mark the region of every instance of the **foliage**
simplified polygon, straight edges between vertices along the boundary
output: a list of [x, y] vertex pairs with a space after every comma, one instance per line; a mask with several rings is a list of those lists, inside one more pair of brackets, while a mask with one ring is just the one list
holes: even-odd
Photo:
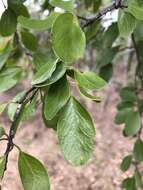
[[[115, 119], [115, 124], [120, 124], [124, 125], [123, 134], [126, 137], [134, 137], [135, 141], [134, 147], [132, 152], [124, 158], [121, 164], [121, 171], [126, 172], [133, 166], [134, 170], [133, 175], [125, 179], [122, 184], [122, 188], [126, 190], [133, 190], [143, 188], [142, 174], [139, 166], [143, 159], [142, 121], [143, 103], [143, 99], [141, 95], [143, 87], [143, 53], [142, 49], [143, 43], [143, 27], [142, 23], [143, 17], [143, 0], [116, 0], [108, 3], [101, 0], [71, 0], [67, 1], [59, 0], [45, 0], [42, 4], [35, 0], [34, 3], [39, 5], [42, 13], [48, 9], [48, 16], [44, 19], [42, 14], [35, 18], [34, 14], [30, 13], [30, 9], [26, 4], [26, 0], [7, 0], [7, 6], [3, 3], [5, 10], [2, 15], [0, 21], [0, 35], [3, 42], [0, 47], [0, 92], [2, 93], [12, 89], [16, 89], [16, 85], [21, 83], [28, 78], [31, 80], [31, 88], [18, 93], [10, 102], [0, 104], [0, 115], [7, 111], [11, 124], [8, 135], [2, 127], [0, 127], [0, 140], [7, 140], [7, 146], [4, 154], [0, 158], [0, 178], [2, 179], [7, 168], [8, 161], [10, 152], [15, 146], [19, 152], [18, 167], [24, 190], [50, 190], [50, 182], [48, 174], [42, 163], [32, 156], [22, 151], [13, 141], [20, 123], [32, 117], [36, 112], [37, 108], [41, 109], [43, 121], [46, 127], [54, 129], [58, 136], [59, 145], [66, 160], [72, 165], [79, 166], [87, 163], [91, 156], [94, 148], [95, 132], [95, 125], [90, 115], [84, 107], [73, 95], [73, 89], [71, 84], [74, 83], [81, 95], [89, 99], [95, 103], [99, 103], [102, 99], [98, 94], [106, 85], [108, 81], [112, 78], [115, 60], [118, 55], [128, 57], [128, 73], [133, 65], [134, 71], [131, 78], [124, 87], [120, 90], [120, 102], [117, 106], [117, 113]], [[104, 17], [106, 13], [118, 10], [118, 22], [113, 22], [106, 28], [104, 25]], [[96, 67], [91, 63], [87, 64], [86, 54], [90, 57], [90, 49], [96, 53]], [[82, 63], [82, 68], [77, 69], [77, 63]], [[84, 71], [85, 66], [93, 71]], [[61, 12], [56, 12], [56, 7], [60, 8]]]

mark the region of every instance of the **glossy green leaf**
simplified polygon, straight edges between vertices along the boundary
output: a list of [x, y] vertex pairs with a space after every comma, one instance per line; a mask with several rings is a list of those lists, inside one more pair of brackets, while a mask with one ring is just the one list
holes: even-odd
[[22, 41], [25, 47], [28, 49], [32, 51], [35, 51], [38, 47], [38, 41], [35, 35], [29, 32], [21, 32]]
[[80, 94], [87, 98], [96, 102], [101, 102], [101, 98], [95, 95], [93, 95], [83, 88], [79, 86], [78, 87]]
[[50, 190], [50, 186], [49, 177], [46, 170], [41, 162], [32, 156], [27, 154], [23, 152], [20, 152], [19, 156], [18, 165], [20, 176], [24, 189], [25, 190]]
[[137, 24], [137, 21], [134, 16], [133, 16], [129, 13], [128, 12], [120, 11], [119, 14], [118, 24], [120, 36], [125, 37], [129, 37], [133, 32]]
[[67, 161], [72, 164], [77, 166], [85, 164], [89, 159], [92, 153], [93, 149], [93, 143], [95, 135], [95, 130], [93, 122], [90, 116], [83, 106], [75, 99], [71, 98], [65, 107], [64, 107], [59, 119], [57, 127], [58, 137], [61, 149]]
[[54, 12], [50, 14], [46, 19], [42, 20], [35, 19], [23, 17], [24, 16], [19, 16], [18, 19], [18, 23], [20, 23], [20, 26], [24, 28], [36, 30], [40, 31], [49, 29], [50, 28], [51, 28], [54, 22], [57, 17], [58, 15], [59, 17], [59, 13]]
[[33, 79], [32, 84], [33, 85], [39, 84], [44, 82], [51, 77], [56, 68], [56, 65], [58, 60], [51, 60], [46, 63], [48, 64], [45, 64], [38, 70]]
[[4, 173], [6, 160], [6, 156], [1, 156], [0, 159], [0, 180], [2, 178]]
[[58, 7], [70, 12], [72, 12], [74, 7], [74, 1], [76, 0], [70, 0], [66, 1], [62, 0], [50, 0], [50, 4], [55, 7]]
[[132, 161], [132, 155], [127, 155], [129, 156], [126, 156], [123, 160], [121, 164], [121, 169], [124, 173], [126, 171], [130, 168]]
[[141, 0], [131, 0], [131, 2], [129, 2], [129, 5], [127, 11], [131, 13], [133, 16], [139, 20], [143, 20], [143, 1]]
[[127, 178], [123, 181], [122, 188], [126, 190], [135, 190], [136, 188], [135, 178], [133, 177], [129, 178]]
[[11, 44], [12, 43], [8, 42], [4, 49], [1, 51], [0, 52], [0, 71], [2, 69], [7, 60], [10, 55], [12, 49]]
[[136, 133], [140, 130], [141, 126], [141, 120], [139, 112], [136, 112], [132, 110], [129, 112], [128, 111], [128, 115], [127, 113], [125, 124], [126, 124], [125, 130], [125, 134], [128, 136], [132, 136], [136, 134], [138, 134]]
[[36, 84], [37, 87], [42, 87], [50, 85], [56, 82], [61, 78], [63, 77], [66, 71], [66, 68], [63, 63], [59, 62], [58, 61], [57, 66], [51, 77], [43, 83], [39, 84]]
[[138, 139], [135, 144], [134, 147], [134, 155], [136, 159], [136, 160], [141, 161], [143, 161], [143, 141], [140, 139]]
[[15, 14], [12, 10], [8, 9], [7, 8], [3, 14], [2, 14], [0, 22], [0, 34], [5, 37], [8, 36], [12, 35], [16, 30], [17, 22], [17, 18]]
[[75, 79], [80, 87], [91, 90], [99, 90], [103, 88], [104, 86], [105, 88], [106, 82], [104, 80], [95, 73], [93, 72], [86, 72], [82, 73], [76, 70], [75, 73]]
[[72, 14], [70, 13], [65, 13], [58, 16], [58, 17], [54, 23], [52, 29], [52, 44], [55, 54], [65, 63], [71, 63], [77, 60], [83, 56], [85, 48], [86, 43], [85, 36], [84, 32], [81, 29], [78, 23], [78, 21], [76, 17]]
[[54, 118], [59, 111], [67, 102], [70, 96], [70, 91], [68, 82], [66, 78], [65, 77], [61, 79], [57, 82], [58, 83], [53, 84], [48, 91], [45, 97], [44, 104], [44, 110], [45, 118], [48, 120], [50, 120]]

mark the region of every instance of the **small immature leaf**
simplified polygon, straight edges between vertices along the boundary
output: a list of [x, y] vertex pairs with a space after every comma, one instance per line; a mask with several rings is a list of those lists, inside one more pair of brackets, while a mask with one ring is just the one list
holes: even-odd
[[93, 122], [90, 116], [86, 110], [85, 109], [76, 99], [72, 97], [63, 109], [59, 118], [58, 124], [57, 127], [58, 137], [61, 149], [67, 161], [73, 165], [79, 166], [85, 164], [89, 159], [92, 153], [93, 149], [93, 143], [95, 134], [95, 130]]
[[8, 36], [12, 35], [16, 30], [17, 22], [17, 18], [15, 14], [12, 10], [8, 9], [7, 8], [3, 14], [2, 14], [0, 22], [0, 34], [5, 37]]
[[55, 20], [59, 15], [59, 13], [54, 12], [50, 14], [46, 19], [42, 20], [34, 19], [21, 16], [18, 17], [18, 23], [20, 23], [21, 27], [29, 29], [37, 30], [39, 31], [46, 30], [52, 27], [53, 24]]
[[123, 160], [121, 164], [121, 169], [124, 173], [126, 171], [130, 168], [132, 161], [132, 155], [127, 155], [129, 156], [126, 156]]
[[24, 189], [25, 190], [50, 190], [50, 186], [49, 177], [46, 170], [41, 162], [32, 156], [27, 154], [23, 152], [20, 152], [19, 155], [18, 166], [21, 179]]
[[138, 139], [135, 144], [134, 147], [134, 154], [135, 158], [139, 161], [143, 161], [143, 141], [140, 139]]
[[0, 180], [2, 178], [4, 173], [6, 160], [6, 156], [2, 156], [1, 158], [0, 156]]
[[119, 17], [118, 24], [120, 35], [123, 37], [129, 37], [131, 35], [135, 28], [137, 24], [137, 21], [134, 16], [133, 17], [130, 13], [126, 12], [125, 12], [121, 10], [119, 13]]
[[106, 82], [100, 77], [95, 73], [93, 72], [88, 72], [82, 73], [78, 71], [75, 71], [75, 78], [79, 86], [85, 88], [85, 89], [94, 90], [98, 90], [102, 88], [106, 85]]
[[50, 120], [54, 118], [61, 108], [65, 105], [68, 100], [70, 96], [70, 91], [68, 82], [66, 78], [67, 77], [65, 77], [61, 79], [56, 83], [52, 85], [45, 96], [44, 105], [44, 113], [46, 120]]
[[36, 50], [38, 46], [38, 42], [36, 36], [29, 32], [21, 32], [22, 40], [23, 43], [26, 48], [32, 51], [35, 51]]
[[38, 70], [33, 79], [32, 84], [33, 85], [39, 84], [44, 82], [51, 77], [56, 68], [56, 65], [58, 60], [51, 60], [46, 64], [45, 64]]
[[85, 36], [84, 32], [82, 31], [80, 27], [77, 19], [73, 14], [69, 13], [65, 13], [58, 16], [58, 17], [54, 23], [52, 29], [52, 45], [55, 53], [63, 62], [68, 64], [73, 62], [77, 60], [83, 56], [85, 48], [86, 43]]
[[140, 130], [141, 126], [141, 120], [139, 112], [134, 112], [132, 109], [129, 113], [128, 111], [128, 115], [127, 113], [125, 124], [126, 124], [125, 130], [125, 134], [128, 136], [132, 136], [136, 134], [138, 134], [136, 133]]

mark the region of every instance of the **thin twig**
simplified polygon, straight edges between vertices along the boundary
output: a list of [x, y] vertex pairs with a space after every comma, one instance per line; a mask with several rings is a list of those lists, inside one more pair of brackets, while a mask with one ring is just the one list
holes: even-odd
[[124, 5], [122, 5], [122, 1], [121, 0], [117, 3], [114, 3], [111, 5], [105, 8], [98, 13], [93, 17], [85, 20], [87, 20], [87, 22], [83, 25], [83, 29], [84, 28], [90, 25], [97, 20], [98, 20], [103, 16], [105, 15], [109, 12], [111, 12], [116, 9], [123, 8], [121, 9], [126, 8], [128, 7]]
[[3, 0], [1, 0], [1, 1], [3, 5], [4, 9], [6, 9], [6, 6]]
[[12, 123], [10, 128], [8, 137], [8, 141], [5, 153], [6, 159], [5, 168], [5, 172], [7, 168], [8, 158], [10, 152], [13, 148], [14, 145], [13, 140], [14, 139], [17, 128], [18, 122], [19, 122], [19, 118], [22, 112], [25, 105], [30, 101], [32, 96], [33, 96], [33, 93], [32, 95], [29, 99], [27, 99], [28, 95], [36, 89], [36, 87], [31, 87], [31, 88], [27, 90], [20, 100], [18, 101], [18, 105], [19, 104], [15, 113], [13, 122]]

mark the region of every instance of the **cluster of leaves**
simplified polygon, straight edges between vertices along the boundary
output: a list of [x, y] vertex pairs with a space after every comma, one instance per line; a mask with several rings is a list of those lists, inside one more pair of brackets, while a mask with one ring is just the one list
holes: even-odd
[[[37, 189], [46, 190], [50, 189], [49, 177], [43, 165], [35, 158], [21, 151], [19, 147], [13, 143], [13, 139], [18, 127], [19, 123], [28, 119], [35, 113], [39, 105], [42, 104], [41, 116], [46, 127], [54, 129], [58, 136], [59, 144], [66, 160], [71, 164], [77, 166], [85, 164], [90, 159], [93, 149], [95, 133], [95, 126], [90, 115], [80, 103], [72, 94], [71, 82], [74, 82], [81, 95], [95, 102], [101, 102], [100, 98], [95, 93], [103, 88], [113, 75], [114, 61], [121, 49], [125, 50], [125, 56], [130, 58], [130, 65], [132, 65], [134, 54], [136, 54], [137, 60], [137, 65], [130, 85], [122, 89], [120, 94], [121, 102], [118, 106], [118, 111], [115, 119], [116, 123], [125, 125], [123, 132], [124, 136], [129, 136], [138, 137], [134, 147], [133, 154], [125, 157], [121, 165], [122, 171], [127, 171], [131, 165], [135, 165], [135, 171], [133, 176], [124, 180], [123, 185], [123, 189], [130, 190], [134, 190], [142, 187], [142, 177], [138, 165], [143, 159], [142, 155], [143, 143], [141, 139], [141, 117], [143, 110], [143, 101], [139, 93], [143, 85], [142, 58], [142, 36], [143, 30], [142, 26], [143, 14], [143, 0], [129, 0], [119, 1], [119, 5], [114, 4], [100, 12], [103, 0], [71, 0], [67, 1], [59, 0], [45, 0], [41, 6], [42, 11], [48, 10], [49, 14], [46, 19], [32, 18], [25, 4], [25, 0], [7, 0], [7, 7], [1, 17], [0, 22], [0, 34], [3, 38], [4, 42], [0, 50], [0, 92], [5, 92], [13, 88], [26, 78], [30, 79], [32, 88], [28, 91], [19, 92], [10, 103], [4, 103], [0, 105], [0, 114], [7, 110], [8, 115], [12, 123], [12, 125], [8, 134], [0, 127], [0, 138], [8, 141], [8, 146], [4, 155], [0, 159], [0, 178], [3, 178], [8, 160], [8, 156], [13, 146], [17, 147], [19, 151], [19, 157], [18, 166], [23, 186], [25, 190]], [[94, 64], [92, 68], [98, 72], [99, 76], [93, 71], [89, 71], [83, 72], [72, 65], [79, 60], [84, 57], [85, 48], [88, 52], [88, 48], [96, 51], [96, 69]], [[103, 15], [114, 9], [119, 9], [119, 14], [118, 21], [113, 23], [107, 28], [104, 27]], [[128, 38], [132, 35], [132, 47], [126, 47], [128, 44]], [[55, 12], [55, 7], [61, 8], [62, 12]], [[133, 48], [133, 51], [126, 52], [127, 48]], [[93, 18], [88, 18], [88, 14], [94, 14]], [[44, 40], [40, 38], [43, 33]], [[38, 4], [38, 0], [34, 1]]]

